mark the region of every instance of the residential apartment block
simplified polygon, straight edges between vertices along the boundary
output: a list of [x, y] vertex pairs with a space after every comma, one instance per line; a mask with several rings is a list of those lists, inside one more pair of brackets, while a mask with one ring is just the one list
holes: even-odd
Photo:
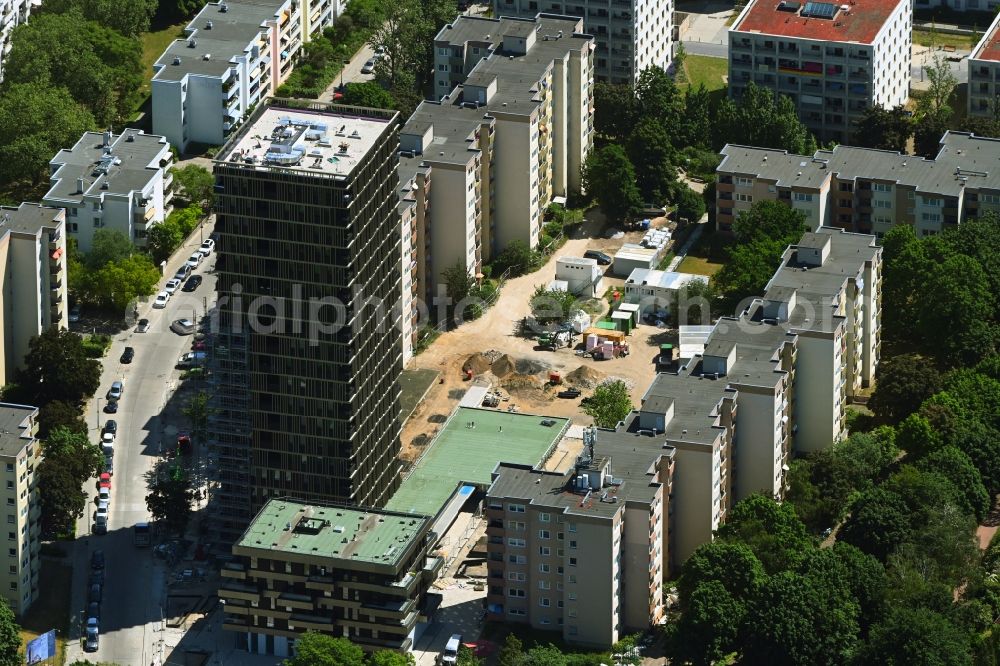
[[1000, 14], [993, 21], [967, 59], [968, 75], [968, 103], [967, 110], [969, 115], [991, 118], [1000, 118]]
[[4, 471], [7, 517], [8, 572], [0, 572], [0, 589], [6, 602], [17, 617], [23, 615], [38, 597], [39, 591], [41, 516], [35, 472], [38, 464], [42, 460], [41, 447], [36, 438], [38, 409], [30, 406], [0, 403], [0, 463]]
[[215, 527], [227, 537], [236, 538], [270, 497], [294, 494], [306, 501], [335, 501], [364, 506], [382, 507], [398, 485], [400, 341], [400, 220], [397, 209], [398, 113], [314, 103], [307, 109], [275, 102], [260, 106], [220, 152], [213, 168], [216, 175], [218, 334], [213, 355], [218, 383], [209, 430], [219, 470], [213, 489]]
[[222, 0], [205, 5], [185, 28], [184, 38], [174, 41], [155, 62], [152, 83], [153, 132], [164, 136], [182, 152], [193, 142], [215, 145], [223, 144], [253, 107], [272, 95], [291, 73], [296, 56], [303, 45], [332, 23], [339, 11], [340, 0]]
[[538, 244], [543, 211], [555, 199], [581, 190], [581, 169], [593, 143], [593, 38], [581, 33], [582, 21], [567, 17], [539, 15], [532, 19], [495, 19], [461, 16], [441, 30], [435, 41], [435, 60], [439, 75], [436, 85], [443, 96], [439, 102], [422, 102], [400, 132], [400, 200], [404, 216], [413, 220], [410, 253], [404, 253], [404, 272], [412, 272], [412, 301], [434, 297], [444, 270], [459, 264], [472, 276], [494, 255], [516, 240], [535, 248]]
[[0, 82], [3, 78], [3, 65], [6, 57], [12, 47], [11, 36], [14, 28], [26, 22], [30, 16], [31, 10], [41, 4], [40, 0], [0, 0]]
[[890, 108], [907, 103], [909, 93], [911, 51], [912, 5], [908, 0], [851, 0], [847, 3], [752, 0], [742, 11], [729, 31], [729, 95], [738, 100], [750, 82], [791, 98], [803, 123], [822, 141], [848, 142], [866, 109], [875, 105]]
[[6, 384], [14, 381], [16, 369], [23, 366], [31, 338], [54, 326], [65, 329], [68, 325], [67, 312], [67, 270], [65, 224], [65, 210], [28, 203], [15, 207], [0, 206], [0, 329], [0, 379]]
[[581, 18], [584, 23], [584, 30], [595, 37], [595, 75], [598, 80], [614, 83], [634, 84], [643, 70], [652, 67], [668, 70], [672, 66], [674, 33], [673, 16], [674, 3], [668, 0], [493, 0], [494, 15], [530, 18], [540, 12]]
[[86, 132], [72, 148], [61, 150], [50, 162], [50, 188], [42, 200], [42, 204], [66, 209], [66, 231], [77, 240], [78, 250], [89, 252], [94, 234], [98, 229], [106, 228], [121, 232], [137, 245], [144, 246], [149, 227], [164, 220], [172, 209], [173, 177], [170, 170], [174, 160], [169, 145], [163, 136], [144, 134], [141, 130], [127, 129], [117, 135], [110, 132]]
[[427, 591], [443, 564], [442, 558], [428, 553], [437, 538], [430, 530], [429, 516], [332, 505], [320, 505], [282, 498], [268, 501], [232, 550], [238, 561], [223, 565], [219, 598], [225, 602], [224, 629], [237, 632], [237, 646], [250, 652], [285, 657], [293, 655], [295, 640], [307, 631], [316, 631], [347, 639], [368, 651], [387, 649], [406, 651], [413, 649], [419, 626], [428, 623], [441, 597]]
[[717, 229], [729, 230], [739, 214], [761, 200], [782, 200], [804, 214], [810, 227], [828, 226], [881, 236], [897, 223], [911, 225], [918, 236], [932, 235], [988, 211], [1000, 211], [1000, 175], [994, 167], [1000, 157], [1000, 140], [949, 131], [942, 137], [940, 151], [933, 160], [887, 151], [842, 146], [810, 156], [792, 155], [783, 151], [728, 145], [722, 149], [723, 160], [717, 169]]

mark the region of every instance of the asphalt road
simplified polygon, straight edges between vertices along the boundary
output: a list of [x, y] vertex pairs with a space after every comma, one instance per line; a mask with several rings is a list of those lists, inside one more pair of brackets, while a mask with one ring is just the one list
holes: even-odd
[[[159, 456], [163, 425], [158, 416], [178, 383], [179, 371], [173, 369], [179, 356], [190, 349], [192, 337], [175, 335], [168, 327], [174, 319], [200, 317], [214, 301], [215, 277], [209, 271], [216, 257], [213, 253], [195, 272], [203, 276], [204, 282], [192, 293], [177, 291], [164, 309], [152, 309], [149, 303], [140, 307], [140, 316], [150, 319], [150, 331], [138, 334], [133, 328], [116, 336], [105, 360], [100, 388], [85, 415], [94, 442], [100, 440], [100, 425], [111, 417], [119, 423], [115, 449], [108, 534], [100, 536], [91, 534], [96, 480], [86, 488], [91, 498], [87, 514], [78, 523], [72, 595], [73, 617], [71, 639], [79, 639], [81, 617], [86, 606], [87, 582], [91, 552], [103, 549], [107, 562], [102, 606], [100, 647], [96, 653], [84, 654], [80, 640], [67, 641], [67, 663], [83, 658], [138, 666], [159, 665], [160, 624], [165, 572], [162, 561], [153, 559], [150, 548], [135, 548], [130, 527], [149, 518], [145, 503], [146, 487], [145, 476]], [[117, 414], [98, 412], [106, 403], [105, 394], [115, 379], [125, 383]], [[133, 363], [125, 365], [118, 362], [125, 345], [136, 349]], [[185, 252], [169, 264], [169, 275], [191, 252]], [[190, 251], [199, 245], [198, 234], [186, 246]]]

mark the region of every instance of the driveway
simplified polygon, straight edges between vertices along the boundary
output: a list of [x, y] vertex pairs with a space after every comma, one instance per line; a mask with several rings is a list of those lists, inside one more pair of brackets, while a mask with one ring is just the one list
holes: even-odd
[[[179, 372], [173, 368], [179, 356], [190, 349], [191, 336], [179, 336], [169, 330], [170, 321], [180, 318], [198, 319], [214, 301], [215, 279], [209, 268], [214, 264], [214, 254], [195, 271], [205, 279], [194, 293], [176, 292], [165, 309], [157, 310], [146, 304], [140, 306], [140, 316], [150, 319], [150, 330], [142, 335], [131, 329], [116, 335], [104, 363], [100, 388], [84, 414], [93, 439], [99, 440], [100, 427], [110, 418], [118, 421], [108, 534], [91, 535], [96, 481], [85, 486], [89, 499], [86, 515], [78, 522], [74, 558], [71, 631], [67, 647], [67, 663], [80, 659], [143, 666], [152, 662], [159, 665], [159, 644], [164, 582], [162, 560], [153, 560], [150, 549], [133, 547], [131, 528], [135, 523], [150, 520], [145, 504], [146, 474], [157, 460], [164, 438], [159, 414], [177, 387]], [[86, 583], [91, 553], [99, 548], [106, 553], [106, 573], [102, 607], [100, 649], [94, 654], [84, 654], [79, 641], [81, 616], [85, 607]], [[116, 415], [102, 413], [106, 392], [114, 380], [124, 381], [124, 390]], [[196, 233], [168, 262], [169, 277], [201, 241]], [[136, 356], [130, 365], [118, 363], [124, 346], [134, 347]]]
[[333, 101], [333, 97], [335, 90], [341, 83], [364, 82], [374, 80], [374, 74], [362, 74], [361, 70], [367, 60], [371, 58], [374, 54], [373, 49], [366, 43], [352, 56], [348, 63], [343, 69], [341, 75], [336, 78], [326, 89], [320, 97], [318, 101]]

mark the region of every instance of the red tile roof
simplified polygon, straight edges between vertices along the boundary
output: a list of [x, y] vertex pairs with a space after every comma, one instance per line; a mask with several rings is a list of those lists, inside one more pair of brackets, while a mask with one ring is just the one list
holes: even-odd
[[[833, 19], [801, 17], [798, 12], [778, 11], [779, 0], [753, 0], [744, 14], [743, 19], [733, 26], [732, 31], [750, 32], [780, 36], [838, 42], [872, 43], [885, 22], [900, 3], [911, 0], [844, 0], [832, 3], [838, 7], [845, 4], [850, 8], [846, 11], [839, 9]], [[800, 0], [801, 8], [805, 6], [805, 0]]]
[[981, 42], [982, 46], [973, 52], [970, 58], [974, 59], [994, 61], [1000, 61], [1000, 18], [997, 19], [991, 27], [988, 37]]

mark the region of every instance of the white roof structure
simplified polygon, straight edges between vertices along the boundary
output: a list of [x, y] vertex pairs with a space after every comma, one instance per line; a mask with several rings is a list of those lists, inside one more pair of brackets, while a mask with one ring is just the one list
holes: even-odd
[[707, 284], [709, 280], [707, 276], [679, 272], [654, 270], [638, 268], [632, 271], [626, 281], [626, 285], [636, 285], [649, 286], [660, 289], [677, 290], [693, 282], [703, 282]]
[[679, 352], [680, 358], [687, 359], [692, 358], [697, 355], [702, 355], [707, 341], [715, 327], [712, 325], [681, 325], [679, 328]]

